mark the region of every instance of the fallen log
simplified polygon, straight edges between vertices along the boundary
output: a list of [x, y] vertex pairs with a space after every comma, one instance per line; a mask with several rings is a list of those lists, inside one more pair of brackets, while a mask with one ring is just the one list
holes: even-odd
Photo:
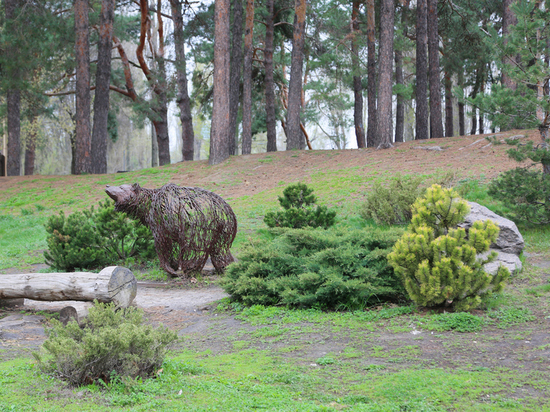
[[97, 300], [104, 303], [114, 302], [119, 307], [126, 308], [131, 304], [136, 295], [137, 289], [137, 282], [133, 274], [129, 269], [118, 266], [111, 266], [104, 269], [99, 274], [86, 272], [60, 273], [40, 273], [5, 275], [0, 276], [0, 299], [9, 299], [24, 298], [42, 301], [90, 301]]

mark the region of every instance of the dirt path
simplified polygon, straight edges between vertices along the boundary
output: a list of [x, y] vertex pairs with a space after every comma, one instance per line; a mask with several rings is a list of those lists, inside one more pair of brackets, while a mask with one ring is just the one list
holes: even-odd
[[[179, 288], [161, 287], [157, 284], [139, 282], [138, 291], [133, 305], [143, 309], [149, 322], [156, 324], [161, 323], [172, 329], [179, 331], [194, 325], [202, 319], [209, 317], [209, 312], [212, 308], [212, 303], [228, 296], [219, 286], [211, 286], [204, 288], [183, 289]], [[48, 317], [67, 306], [73, 306], [77, 311], [79, 318], [83, 318], [92, 304], [88, 302], [67, 301], [59, 302], [47, 302], [24, 299], [24, 305], [0, 309], [0, 362], [27, 353], [37, 350], [46, 338], [44, 328], [47, 324]]]

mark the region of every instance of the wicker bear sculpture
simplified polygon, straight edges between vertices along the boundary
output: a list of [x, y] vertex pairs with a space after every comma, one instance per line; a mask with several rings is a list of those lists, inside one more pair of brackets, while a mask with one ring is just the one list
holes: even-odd
[[181, 187], [174, 184], [167, 184], [158, 189], [145, 189], [136, 184], [131, 185], [107, 186], [106, 192], [115, 202], [115, 210], [126, 213], [139, 220], [151, 229], [156, 249], [162, 268], [171, 275], [184, 277], [202, 270], [209, 256], [216, 270], [221, 273], [227, 265], [234, 261], [230, 248], [235, 237], [237, 229], [237, 220], [231, 208], [219, 195], [200, 188]]

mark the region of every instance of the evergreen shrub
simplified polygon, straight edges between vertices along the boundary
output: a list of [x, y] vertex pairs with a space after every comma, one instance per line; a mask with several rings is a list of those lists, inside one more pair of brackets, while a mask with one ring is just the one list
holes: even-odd
[[53, 327], [47, 331], [48, 338], [42, 346], [51, 357], [44, 357], [37, 353], [33, 353], [42, 371], [56, 376], [75, 386], [87, 384], [101, 380], [107, 384], [112, 377], [146, 378], [154, 375], [161, 366], [169, 346], [177, 340], [177, 334], [164, 327], [155, 328], [143, 324], [143, 311], [133, 307], [117, 310], [114, 304], [102, 304], [95, 301], [82, 328], [75, 320], [71, 321], [65, 326], [55, 319], [51, 320]]
[[399, 227], [384, 231], [377, 229], [357, 229], [353, 230], [335, 229], [324, 230], [307, 228], [309, 229], [278, 229], [272, 241], [258, 240], [252, 241], [239, 256], [239, 261], [231, 264], [227, 269], [226, 275], [222, 280], [222, 286], [234, 299], [247, 305], [280, 305], [303, 308], [338, 309], [338, 308], [357, 309], [383, 301], [398, 301], [404, 297], [405, 291], [401, 282], [387, 262], [386, 257], [395, 242], [403, 232]]
[[494, 260], [497, 252], [492, 252], [485, 258], [478, 257], [479, 253], [487, 252], [491, 243], [495, 241], [499, 232], [498, 226], [491, 221], [476, 221], [470, 229], [467, 238], [465, 229], [456, 226], [463, 221], [469, 210], [467, 202], [460, 198], [453, 189], [443, 189], [438, 185], [434, 185], [427, 190], [425, 197], [420, 198], [413, 204], [413, 217], [408, 230], [395, 245], [392, 252], [388, 256], [388, 260], [396, 272], [401, 276], [410, 298], [421, 306], [437, 306], [441, 305], [452, 306], [458, 311], [466, 311], [480, 305], [481, 297], [492, 292], [499, 292], [510, 275], [509, 270], [502, 265], [493, 277], [483, 269], [483, 265]]
[[57, 270], [73, 271], [77, 268], [84, 269], [94, 269], [126, 260], [131, 257], [137, 257], [144, 260], [156, 257], [152, 235], [149, 229], [136, 220], [132, 219], [123, 213], [114, 212], [114, 203], [110, 199], [100, 203], [96, 211], [93, 206], [88, 210], [76, 212], [66, 217], [62, 211], [57, 215], [51, 215], [46, 224], [48, 250], [44, 252], [46, 263]]
[[514, 219], [526, 221], [538, 225], [550, 224], [550, 174], [545, 174], [540, 171], [521, 168], [516, 168], [502, 173], [489, 184], [488, 194], [496, 199], [501, 201], [507, 205], [512, 211]]
[[411, 207], [415, 200], [425, 192], [425, 188], [420, 186], [423, 179], [419, 177], [403, 176], [399, 175], [389, 181], [388, 185], [382, 185], [379, 180], [375, 182], [371, 190], [366, 196], [366, 200], [361, 209], [360, 214], [364, 219], [373, 219], [376, 224], [382, 224], [391, 225], [408, 223], [412, 217]]
[[335, 221], [336, 212], [330, 210], [325, 206], [319, 206], [315, 207], [316, 197], [312, 194], [313, 189], [308, 188], [303, 182], [287, 186], [283, 192], [283, 197], [278, 197], [279, 202], [284, 210], [275, 212], [268, 212], [264, 218], [264, 222], [271, 228], [277, 227], [298, 228], [311, 227], [313, 228], [320, 227], [325, 229], [334, 225]]

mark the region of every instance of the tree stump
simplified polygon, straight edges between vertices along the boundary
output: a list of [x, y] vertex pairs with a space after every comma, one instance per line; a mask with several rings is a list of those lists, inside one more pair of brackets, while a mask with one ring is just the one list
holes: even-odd
[[0, 292], [0, 299], [11, 299], [24, 298], [42, 301], [65, 301], [69, 300], [80, 301], [90, 301], [97, 300], [104, 303], [114, 302], [118, 307], [125, 308], [131, 304], [136, 295], [137, 289], [137, 282], [132, 272], [127, 268], [116, 266], [111, 266], [102, 270], [99, 274], [84, 272], [62, 273], [39, 273], [8, 275], [1, 275]]

